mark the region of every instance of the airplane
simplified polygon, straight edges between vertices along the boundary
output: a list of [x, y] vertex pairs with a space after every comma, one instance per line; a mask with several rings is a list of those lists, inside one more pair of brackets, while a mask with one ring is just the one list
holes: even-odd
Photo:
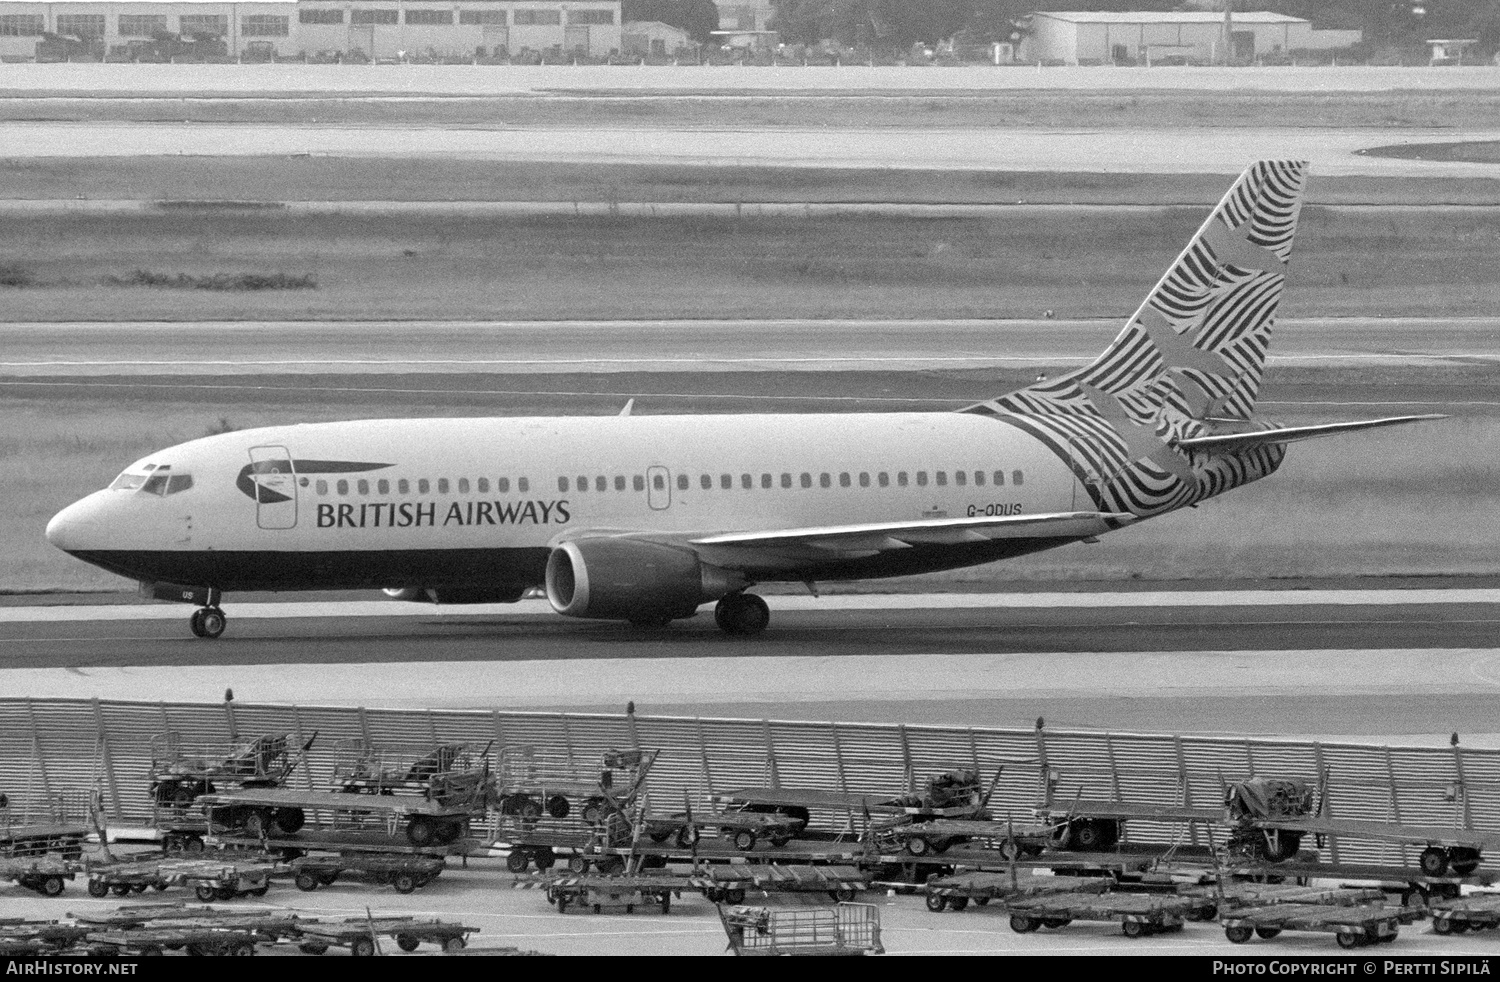
[[1255, 163], [1240, 176], [1105, 351], [1088, 366], [952, 412], [848, 414], [630, 415], [607, 417], [391, 419], [277, 426], [208, 436], [162, 450], [131, 464], [109, 485], [57, 513], [45, 530], [50, 543], [80, 559], [139, 582], [149, 596], [193, 603], [189, 627], [198, 637], [219, 637], [227, 623], [220, 601], [225, 592], [384, 588], [391, 596], [450, 604], [515, 601], [539, 587], [558, 614], [661, 627], [713, 602], [716, 625], [728, 635], [758, 635], [771, 618], [754, 585], [875, 578], [967, 567], [1084, 541], [1192, 505], [1275, 472], [1293, 441], [1442, 417], [1410, 416], [1284, 427], [1253, 415], [1305, 188], [1306, 162], [1269, 160]]

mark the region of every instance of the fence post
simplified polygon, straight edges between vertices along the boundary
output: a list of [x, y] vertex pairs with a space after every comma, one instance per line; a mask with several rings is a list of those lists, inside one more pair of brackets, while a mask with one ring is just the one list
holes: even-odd
[[120, 795], [115, 775], [110, 746], [100, 700], [96, 696], [92, 701], [94, 709], [96, 728], [96, 749], [102, 760], [105, 778], [113, 805], [113, 817], [122, 816]]
[[779, 769], [771, 724], [769, 719], [764, 719], [763, 725], [766, 749], [766, 756], [768, 764], [768, 772], [769, 785], [774, 788], [780, 788]]

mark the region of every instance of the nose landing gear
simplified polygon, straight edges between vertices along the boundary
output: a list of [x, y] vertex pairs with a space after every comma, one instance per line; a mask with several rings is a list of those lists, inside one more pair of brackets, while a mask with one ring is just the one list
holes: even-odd
[[227, 616], [217, 605], [197, 609], [191, 616], [189, 623], [192, 633], [196, 636], [202, 638], [218, 638], [224, 631], [227, 624]]

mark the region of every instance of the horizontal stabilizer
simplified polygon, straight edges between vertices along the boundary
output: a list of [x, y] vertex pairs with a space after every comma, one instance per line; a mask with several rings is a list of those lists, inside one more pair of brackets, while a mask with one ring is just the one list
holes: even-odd
[[903, 523], [875, 523], [715, 534], [688, 540], [693, 546], [812, 546], [824, 548], [860, 548], [875, 551], [921, 544], [953, 544], [1014, 537], [1093, 534], [1102, 525], [1116, 527], [1135, 520], [1133, 514], [1081, 511], [1027, 515], [922, 520]]
[[1175, 442], [1178, 447], [1186, 449], [1244, 449], [1257, 446], [1288, 443], [1369, 429], [1448, 418], [1441, 414], [1424, 414], [1358, 421], [1291, 427], [1283, 427], [1265, 430], [1185, 438]]

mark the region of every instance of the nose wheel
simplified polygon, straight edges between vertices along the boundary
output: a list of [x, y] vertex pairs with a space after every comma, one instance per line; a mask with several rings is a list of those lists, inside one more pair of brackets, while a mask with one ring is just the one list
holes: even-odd
[[195, 636], [202, 638], [218, 638], [224, 631], [227, 624], [227, 618], [224, 612], [216, 606], [211, 606], [195, 610], [190, 619], [190, 629]]
[[723, 597], [715, 606], [715, 621], [720, 630], [729, 635], [748, 636], [759, 634], [769, 625], [770, 611], [764, 600], [755, 594], [739, 593]]

